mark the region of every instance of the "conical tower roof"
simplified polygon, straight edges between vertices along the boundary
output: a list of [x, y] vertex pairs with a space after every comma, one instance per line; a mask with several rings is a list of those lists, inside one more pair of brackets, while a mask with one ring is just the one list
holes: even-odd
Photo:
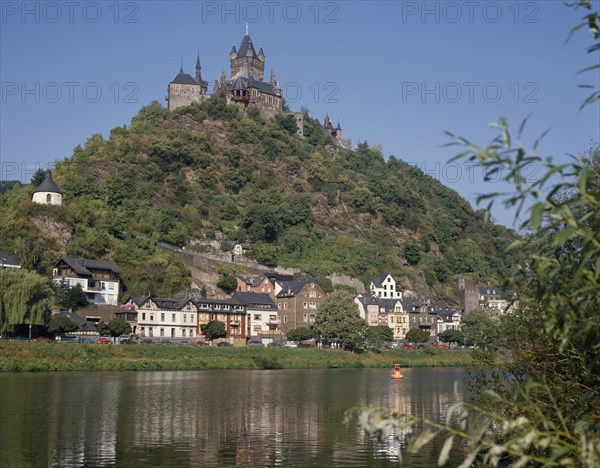
[[45, 177], [44, 181], [38, 186], [34, 193], [43, 192], [49, 192], [63, 194], [53, 180], [50, 171], [48, 170]]

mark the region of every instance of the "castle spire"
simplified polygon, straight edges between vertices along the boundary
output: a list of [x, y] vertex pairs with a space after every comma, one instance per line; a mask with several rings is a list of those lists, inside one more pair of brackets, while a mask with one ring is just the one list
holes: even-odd
[[249, 34], [248, 28], [248, 24], [246, 21], [246, 25], [245, 34], [247, 37]]
[[199, 49], [197, 54], [196, 69], [196, 80], [199, 84], [201, 80], [201, 67], [199, 53]]

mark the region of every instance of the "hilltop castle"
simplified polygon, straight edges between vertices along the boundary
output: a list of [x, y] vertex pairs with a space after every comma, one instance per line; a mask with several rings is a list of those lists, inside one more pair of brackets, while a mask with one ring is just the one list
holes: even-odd
[[[257, 53], [247, 30], [239, 48], [234, 45], [230, 52], [230, 80], [222, 69], [220, 80], [215, 80], [212, 93], [219, 93], [224, 95], [229, 103], [235, 103], [246, 108], [250, 106], [258, 108], [270, 119], [278, 114], [289, 114], [295, 117], [298, 129], [297, 134], [301, 139], [304, 135], [304, 115], [300, 113], [285, 112], [283, 108], [282, 88], [275, 78], [275, 71], [271, 69], [269, 82], [264, 81], [265, 56], [262, 46]], [[208, 98], [208, 83], [202, 79], [200, 57], [198, 52], [194, 77], [185, 73], [182, 66], [173, 81], [169, 83], [166, 100], [170, 111], [180, 107], [202, 102]], [[344, 140], [339, 122], [335, 128], [327, 115], [321, 125], [336, 146], [351, 150], [351, 140]]]

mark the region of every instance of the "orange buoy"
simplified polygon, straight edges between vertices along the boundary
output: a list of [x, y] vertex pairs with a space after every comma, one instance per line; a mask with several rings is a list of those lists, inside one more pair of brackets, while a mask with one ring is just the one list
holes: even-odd
[[395, 364], [394, 368], [394, 372], [391, 374], [391, 378], [394, 380], [400, 380], [404, 379], [404, 377], [401, 373], [400, 368], [400, 364]]

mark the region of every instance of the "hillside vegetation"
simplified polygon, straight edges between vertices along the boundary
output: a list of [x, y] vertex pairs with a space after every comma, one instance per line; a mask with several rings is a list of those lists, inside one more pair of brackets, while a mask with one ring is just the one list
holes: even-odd
[[178, 258], [155, 248], [159, 241], [182, 246], [195, 239], [213, 239], [220, 232], [224, 239], [245, 242], [251, 249], [248, 255], [264, 264], [297, 267], [314, 276], [323, 277], [336, 271], [367, 281], [378, 272], [389, 271], [413, 285], [419, 282], [435, 296], [451, 295], [456, 273], [468, 273], [489, 283], [507, 274], [515, 260], [504, 251], [516, 234], [487, 220], [483, 211], [474, 211], [466, 200], [420, 170], [392, 156], [386, 160], [379, 150], [361, 142], [353, 153], [333, 146], [319, 124], [305, 113], [304, 139], [295, 136], [296, 124], [293, 117], [280, 116], [267, 122], [255, 108], [245, 113], [237, 106], [227, 105], [223, 97], [212, 96], [205, 104], [185, 107], [170, 113], [155, 102], [141, 109], [128, 127], [113, 128], [108, 139], [98, 134], [91, 136], [84, 146], [76, 146], [72, 156], [57, 163], [52, 176], [64, 193], [64, 207], [34, 205], [30, 202], [34, 186], [17, 186], [0, 196], [2, 250], [20, 253], [24, 266], [47, 274], [60, 254], [114, 260], [124, 268], [124, 294], [183, 295], [189, 286], [190, 275]]

